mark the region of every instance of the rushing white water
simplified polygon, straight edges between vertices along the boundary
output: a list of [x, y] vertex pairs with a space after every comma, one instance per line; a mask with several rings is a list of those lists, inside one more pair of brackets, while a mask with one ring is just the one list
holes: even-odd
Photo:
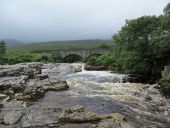
[[[87, 71], [84, 69], [84, 65], [86, 64], [78, 64], [77, 65], [81, 65], [81, 70], [83, 71], [72, 74], [66, 76], [67, 80], [79, 80], [92, 81], [101, 83], [106, 82], [121, 83], [122, 83], [124, 79], [125, 81], [129, 78], [128, 75], [122, 74], [111, 73], [110, 71]], [[75, 64], [73, 64], [75, 65], [77, 64]]]

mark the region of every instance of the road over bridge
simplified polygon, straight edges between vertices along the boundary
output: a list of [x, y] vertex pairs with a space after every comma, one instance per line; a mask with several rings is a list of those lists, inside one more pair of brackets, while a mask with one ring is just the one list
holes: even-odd
[[111, 53], [112, 51], [109, 49], [85, 49], [81, 50], [56, 50], [54, 51], [54, 55], [59, 57], [64, 58], [71, 55], [78, 55], [82, 57], [82, 58], [86, 58], [92, 55], [106, 55]]

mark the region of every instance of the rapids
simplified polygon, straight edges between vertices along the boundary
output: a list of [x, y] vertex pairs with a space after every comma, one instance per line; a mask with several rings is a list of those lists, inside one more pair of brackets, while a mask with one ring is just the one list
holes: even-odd
[[128, 120], [137, 127], [149, 127], [153, 128], [158, 127], [162, 128], [163, 127], [170, 127], [170, 101], [161, 96], [158, 90], [154, 88], [156, 86], [154, 85], [135, 83], [128, 83], [128, 75], [120, 74], [115, 74], [108, 71], [84, 71], [84, 64], [78, 63], [68, 64], [49, 65], [44, 68], [43, 74], [50, 74], [51, 79], [61, 79], [66, 81], [69, 86], [69, 91], [57, 93], [53, 92], [48, 92], [44, 98], [37, 103], [41, 106], [45, 107], [46, 106], [61, 107], [65, 108], [70, 107], [77, 105], [81, 105], [87, 109], [94, 112], [103, 114], [108, 113], [118, 112], [123, 114], [127, 116]]

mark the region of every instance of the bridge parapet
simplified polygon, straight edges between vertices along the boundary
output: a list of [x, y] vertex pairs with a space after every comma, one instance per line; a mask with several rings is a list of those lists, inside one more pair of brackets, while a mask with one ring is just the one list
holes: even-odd
[[81, 50], [56, 50], [54, 51], [54, 55], [60, 57], [65, 58], [65, 57], [73, 54], [78, 55], [84, 58], [85, 58], [91, 55], [95, 54], [99, 54], [104, 55], [112, 53], [111, 52], [111, 50], [109, 49], [83, 49]]

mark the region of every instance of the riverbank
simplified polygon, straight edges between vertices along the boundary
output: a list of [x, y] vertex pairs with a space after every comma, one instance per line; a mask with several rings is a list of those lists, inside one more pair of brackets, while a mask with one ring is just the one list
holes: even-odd
[[108, 128], [113, 127], [123, 128], [154, 127], [158, 127], [165, 128], [170, 126], [170, 103], [169, 99], [164, 98], [155, 87], [156, 85], [133, 83], [128, 83], [129, 75], [111, 73], [110, 71], [88, 71], [84, 70], [84, 64], [80, 63], [67, 64], [65, 63], [51, 63], [47, 64], [41, 63], [25, 63], [27, 64], [7, 65], [0, 66], [0, 116], [0, 124], [7, 127], [22, 128], [37, 127], [76, 128], [99, 128], [103, 127]]

